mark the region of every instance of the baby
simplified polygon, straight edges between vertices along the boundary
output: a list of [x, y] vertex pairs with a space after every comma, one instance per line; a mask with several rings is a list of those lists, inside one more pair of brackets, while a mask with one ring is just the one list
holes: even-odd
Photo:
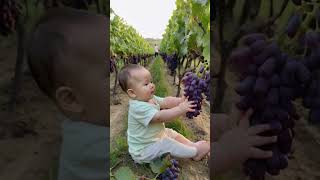
[[184, 115], [188, 112], [193, 112], [195, 106], [192, 101], [189, 101], [185, 98], [168, 97], [164, 98], [158, 97], [154, 95], [155, 89], [150, 72], [142, 66], [133, 64], [129, 64], [122, 68], [119, 74], [119, 83], [123, 91], [127, 93], [130, 98], [129, 102], [128, 123], [127, 135], [128, 137], [129, 152], [135, 162], [140, 163], [148, 163], [154, 159], [166, 153], [170, 153], [172, 156], [182, 158], [192, 158], [197, 161], [201, 160], [210, 150], [210, 144], [205, 141], [192, 142], [177, 132], [171, 129], [165, 128], [164, 122], [169, 122], [180, 116]]
[[61, 147], [58, 180], [105, 180], [109, 178], [108, 151], [109, 153], [109, 125], [107, 108], [108, 104], [107, 91], [108, 93], [108, 70], [106, 60], [109, 56], [106, 52], [108, 48], [107, 40], [108, 34], [108, 18], [83, 11], [66, 8], [62, 9], [54, 9], [48, 12], [39, 22], [30, 37], [27, 52], [29, 66], [33, 76], [41, 90], [53, 101], [60, 111], [60, 115], [62, 122], [62, 137], [63, 139]]

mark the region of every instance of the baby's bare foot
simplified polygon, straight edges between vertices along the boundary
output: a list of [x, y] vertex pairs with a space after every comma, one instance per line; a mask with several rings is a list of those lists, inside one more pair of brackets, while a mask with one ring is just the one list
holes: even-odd
[[197, 149], [197, 154], [193, 159], [193, 160], [198, 161], [200, 160], [208, 154], [210, 150], [210, 143], [209, 143], [206, 141], [199, 141], [195, 143], [195, 145]]

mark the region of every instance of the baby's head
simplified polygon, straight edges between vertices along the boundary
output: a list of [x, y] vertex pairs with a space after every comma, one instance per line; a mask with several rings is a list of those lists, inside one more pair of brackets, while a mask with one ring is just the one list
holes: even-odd
[[125, 91], [131, 99], [139, 100], [141, 101], [145, 101], [145, 102], [149, 100], [153, 97], [155, 90], [155, 86], [152, 81], [152, 78], [150, 73], [147, 69], [142, 66], [134, 64], [130, 64], [125, 66], [124, 66], [119, 73], [119, 83], [123, 91]]
[[107, 109], [108, 101], [107, 96], [108, 84], [107, 82], [108, 70], [106, 61], [109, 56], [107, 53], [108, 22], [108, 18], [87, 12], [68, 8], [54, 9], [46, 14], [39, 22], [30, 37], [27, 52], [29, 66], [34, 78], [41, 90], [53, 100], [64, 115], [73, 120], [86, 121], [95, 124], [108, 126], [107, 117]]

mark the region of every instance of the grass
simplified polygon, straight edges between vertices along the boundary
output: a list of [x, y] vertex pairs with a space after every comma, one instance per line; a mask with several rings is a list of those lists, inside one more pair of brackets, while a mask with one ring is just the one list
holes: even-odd
[[169, 90], [168, 86], [169, 86], [166, 81], [165, 76], [163, 69], [165, 68], [164, 64], [161, 58], [158, 56], [153, 63], [150, 68], [150, 71], [153, 78], [153, 82], [155, 83], [156, 87], [156, 91], [155, 93], [157, 96], [164, 97], [169, 95]]

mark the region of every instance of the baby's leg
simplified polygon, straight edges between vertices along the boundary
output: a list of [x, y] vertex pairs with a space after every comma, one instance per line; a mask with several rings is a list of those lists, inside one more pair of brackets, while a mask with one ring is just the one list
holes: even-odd
[[171, 129], [167, 128], [166, 129], [166, 134], [167, 136], [172, 138], [183, 144], [187, 145], [188, 146], [197, 147], [198, 142], [199, 143], [202, 143], [206, 141], [199, 141], [195, 143], [184, 137], [184, 136], [177, 132]]
[[146, 160], [150, 160], [161, 156], [162, 155], [166, 153], [170, 153], [172, 156], [180, 158], [191, 158], [196, 157], [198, 153], [197, 154], [198, 151], [196, 147], [188, 146], [175, 140], [175, 139], [168, 137], [164, 137], [150, 146], [144, 151], [142, 155]]
[[200, 160], [208, 154], [210, 153], [210, 143], [205, 141], [201, 141], [201, 142], [194, 143], [196, 144], [197, 151], [197, 155], [193, 158], [195, 161], [199, 161]]
[[174, 139], [183, 144], [190, 146], [195, 147], [195, 144], [193, 142], [186, 138], [182, 135], [178, 133], [177, 133], [176, 137]]

